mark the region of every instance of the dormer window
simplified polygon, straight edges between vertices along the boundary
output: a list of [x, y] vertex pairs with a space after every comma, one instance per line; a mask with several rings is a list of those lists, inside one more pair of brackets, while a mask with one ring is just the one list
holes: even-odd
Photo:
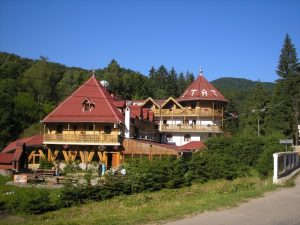
[[82, 103], [83, 107], [83, 111], [93, 111], [91, 110], [95, 107], [95, 103], [88, 98], [86, 98]]

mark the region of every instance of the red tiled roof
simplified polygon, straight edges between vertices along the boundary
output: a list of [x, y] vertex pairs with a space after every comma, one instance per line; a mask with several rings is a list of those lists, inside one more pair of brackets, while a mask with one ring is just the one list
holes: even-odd
[[114, 103], [115, 107], [120, 108], [124, 108], [126, 105], [126, 101], [122, 100], [120, 101], [114, 101]]
[[144, 120], [148, 120], [148, 115], [149, 109], [143, 108], [142, 110], [143, 118]]
[[[66, 99], [60, 104], [49, 114], [43, 119], [43, 122], [100, 122], [104, 122], [115, 123], [124, 121], [124, 117], [114, 104], [115, 102], [111, 96], [94, 76], [89, 79], [74, 92]], [[87, 99], [89, 99], [96, 105], [90, 110], [84, 111], [82, 103]]]
[[150, 111], [149, 111], [148, 115], [149, 113], [149, 119], [152, 123], [154, 119], [154, 112]]
[[43, 141], [43, 136], [41, 135], [35, 135], [33, 136], [20, 139], [17, 140], [12, 142], [1, 151], [1, 153], [6, 153], [16, 149], [17, 145], [21, 145], [25, 144], [27, 147], [34, 146], [42, 145]]
[[129, 106], [130, 110], [130, 114], [131, 118], [140, 117], [141, 117], [142, 113], [141, 115], [142, 110], [140, 109], [142, 109], [141, 106], [136, 105], [133, 105]]
[[0, 169], [8, 170], [9, 169], [14, 169], [13, 165], [12, 164], [6, 165], [0, 164]]
[[158, 143], [156, 142], [145, 140], [135, 140], [135, 141], [147, 144], [150, 144], [166, 148], [173, 150], [175, 150], [181, 152], [178, 147], [178, 146], [171, 144]]
[[198, 100], [214, 100], [218, 101], [229, 102], [212, 84], [207, 81], [203, 75], [199, 75], [197, 79], [190, 85], [178, 99], [179, 102], [185, 101]]
[[192, 141], [188, 143], [179, 147], [179, 149], [184, 150], [197, 150], [205, 147], [204, 143], [200, 141]]
[[0, 153], [0, 164], [10, 164], [13, 158], [14, 154], [12, 153]]

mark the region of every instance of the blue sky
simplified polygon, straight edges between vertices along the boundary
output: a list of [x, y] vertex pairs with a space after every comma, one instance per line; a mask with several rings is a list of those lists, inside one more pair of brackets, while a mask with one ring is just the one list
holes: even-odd
[[105, 67], [114, 57], [122, 67], [133, 69], [147, 75], [152, 66], [157, 67], [164, 64], [169, 70], [173, 65], [177, 72], [184, 72], [189, 71], [197, 74], [200, 66], [202, 66], [205, 76], [210, 80], [225, 76], [237, 77], [265, 81], [273, 81], [278, 78], [275, 71], [285, 35], [289, 33], [300, 57], [300, 0], [232, 0], [220, 1], [166, 0], [140, 0], [80, 1], [72, 0], [32, 1], [0, 0], [0, 51], [14, 53], [26, 57], [37, 59], [42, 55], [48, 57], [50, 61], [58, 62], [66, 65], [92, 69]]

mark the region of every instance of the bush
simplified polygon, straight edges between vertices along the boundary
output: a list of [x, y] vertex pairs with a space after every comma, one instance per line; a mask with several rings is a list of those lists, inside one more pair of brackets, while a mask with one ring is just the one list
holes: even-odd
[[19, 213], [40, 214], [49, 211], [53, 210], [57, 207], [51, 202], [49, 195], [50, 197], [50, 192], [47, 190], [39, 189], [35, 189], [34, 191], [31, 189], [15, 189], [15, 191], [3, 196], [4, 208], [10, 212], [13, 213]]
[[266, 177], [272, 174], [273, 172], [273, 155], [274, 153], [284, 151], [284, 146], [280, 144], [278, 144], [280, 137], [281, 136], [275, 135], [271, 135], [273, 136], [266, 137], [265, 140], [265, 144], [263, 148], [263, 152], [260, 156], [257, 164], [256, 167], [261, 177]]
[[44, 169], [52, 169], [54, 166], [54, 164], [46, 159], [47, 158], [42, 158], [40, 164], [39, 168]]

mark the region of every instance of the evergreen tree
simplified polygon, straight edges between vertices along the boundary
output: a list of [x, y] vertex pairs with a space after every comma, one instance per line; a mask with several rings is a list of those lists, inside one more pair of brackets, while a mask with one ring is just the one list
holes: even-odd
[[177, 96], [178, 96], [182, 95], [186, 88], [186, 81], [183, 73], [181, 72], [178, 77], [177, 84], [178, 89], [177, 90]]
[[265, 115], [266, 107], [269, 101], [269, 93], [262, 87], [261, 83], [257, 83], [256, 87], [248, 98], [245, 103], [245, 106], [242, 112], [242, 118], [240, 122], [240, 125], [243, 133], [249, 134], [252, 135], [261, 135], [265, 134], [265, 125], [264, 127], [265, 119]]
[[186, 87], [187, 87], [194, 82], [194, 77], [193, 73], [191, 73], [188, 71], [187, 70], [185, 78], [186, 82]]
[[172, 68], [168, 74], [166, 86], [167, 91], [167, 95], [170, 96], [174, 97], [178, 97], [177, 94], [178, 91], [176, 90], [178, 89], [177, 84], [177, 74], [173, 66]]
[[298, 71], [297, 72], [298, 60], [296, 50], [290, 39], [289, 35], [287, 34], [284, 41], [279, 60], [279, 64], [276, 71], [280, 78], [278, 79], [276, 83], [274, 95], [272, 101], [274, 106], [273, 110], [270, 110], [269, 118], [268, 120], [270, 129], [280, 129], [284, 135], [289, 136], [293, 136], [295, 144], [298, 144], [299, 135], [298, 132], [299, 116], [300, 82], [300, 75]]

